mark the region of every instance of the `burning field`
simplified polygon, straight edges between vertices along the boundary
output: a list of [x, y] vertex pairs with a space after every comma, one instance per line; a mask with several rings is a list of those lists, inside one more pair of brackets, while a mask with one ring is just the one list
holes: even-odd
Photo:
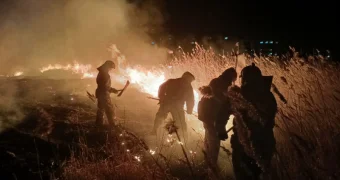
[[[235, 66], [235, 57], [215, 54], [213, 50], [197, 45], [192, 53], [182, 53], [168, 63], [146, 68], [140, 65], [132, 64], [123, 56], [116, 46], [111, 46], [110, 50], [117, 65], [111, 76], [114, 87], [121, 88], [128, 79], [131, 84], [121, 97], [111, 96], [117, 108], [118, 119], [116, 128], [98, 129], [94, 126], [96, 106], [86, 95], [86, 91], [93, 93], [96, 87], [95, 81], [97, 65], [76, 63], [66, 64], [49, 64], [39, 68], [40, 75], [31, 77], [23, 71], [7, 76], [0, 77], [0, 127], [1, 175], [7, 179], [51, 179], [55, 178], [68, 179], [210, 179], [216, 178], [233, 179], [229, 140], [223, 142], [219, 160], [220, 169], [217, 173], [203, 163], [204, 155], [202, 151], [204, 132], [201, 122], [193, 115], [186, 116], [190, 132], [190, 142], [183, 142], [174, 135], [168, 135], [165, 128], [158, 139], [149, 135], [158, 106], [157, 102], [146, 97], [157, 97], [158, 87], [167, 79], [181, 76], [183, 72], [190, 71], [197, 77], [193, 85], [195, 92], [195, 113], [197, 113], [197, 104], [200, 98], [198, 87], [205, 85], [212, 79], [220, 75], [226, 68]], [[280, 179], [338, 179], [340, 175], [340, 120], [337, 108], [340, 104], [340, 87], [338, 83], [340, 73], [338, 64], [324, 61], [323, 57], [312, 57], [302, 60], [292, 48], [292, 56], [280, 58], [273, 57], [267, 58], [256, 57], [254, 61], [261, 69], [264, 75], [274, 75], [273, 82], [280, 93], [288, 100], [285, 104], [276, 93], [279, 110], [276, 119], [275, 133], [277, 154], [272, 160], [273, 174]], [[247, 56], [240, 56], [237, 68], [238, 72], [252, 61]], [[230, 128], [231, 120], [225, 128]]]

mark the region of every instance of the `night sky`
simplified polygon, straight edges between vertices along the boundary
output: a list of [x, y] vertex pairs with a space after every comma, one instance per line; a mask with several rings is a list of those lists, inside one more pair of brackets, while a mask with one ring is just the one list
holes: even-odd
[[[277, 40], [287, 40], [293, 43], [291, 44], [309, 47], [327, 48], [335, 51], [338, 43], [337, 40], [339, 28], [337, 26], [338, 22], [336, 4], [335, 0], [310, 1], [304, 0], [277, 0], [273, 1], [257, 0], [249, 1], [251, 0], [162, 0], [162, 13], [165, 19], [163, 26], [166, 31], [176, 35], [182, 35], [193, 34], [202, 36], [222, 34], [229, 36], [238, 36], [247, 39], [262, 39], [269, 38]], [[0, 5], [1, 13], [6, 13], [6, 4], [11, 0], [0, 0]], [[126, 0], [134, 2], [142, 2], [147, 0]]]
[[189, 33], [206, 34], [223, 33], [243, 37], [246, 39], [251, 39], [272, 38], [289, 40], [295, 44], [306, 46], [310, 46], [323, 47], [332, 49], [335, 46], [338, 28], [337, 27], [336, 6], [334, 1], [325, 0], [321, 1], [316, 1], [298, 0], [294, 1], [290, 0], [282, 1], [278, 0], [274, 1], [220, 0], [166, 0], [166, 8], [171, 18], [166, 25], [168, 29], [175, 33]]

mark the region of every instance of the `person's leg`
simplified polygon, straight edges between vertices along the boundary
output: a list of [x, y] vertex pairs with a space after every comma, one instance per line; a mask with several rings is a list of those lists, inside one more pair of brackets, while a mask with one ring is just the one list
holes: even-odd
[[204, 141], [205, 149], [207, 153], [208, 159], [213, 166], [217, 167], [217, 162], [219, 153], [220, 145], [220, 141], [217, 136], [215, 128], [211, 125], [204, 124], [205, 132], [205, 137]]
[[234, 175], [236, 180], [242, 180], [247, 179], [251, 180], [254, 179], [252, 175], [251, 171], [247, 165], [247, 157], [243, 150], [242, 146], [235, 135], [234, 134], [231, 138], [232, 155], [232, 159]]
[[168, 113], [167, 109], [165, 105], [160, 105], [160, 106], [157, 113], [156, 114], [155, 121], [154, 119], [154, 124], [153, 128], [151, 132], [152, 135], [157, 135], [157, 131], [158, 129], [166, 118], [168, 114]]
[[96, 120], [96, 125], [98, 126], [102, 126], [104, 121], [105, 105], [105, 103], [102, 98], [98, 98], [97, 101], [97, 109], [98, 107], [97, 111]]
[[184, 108], [173, 106], [172, 106], [170, 110], [171, 115], [172, 113], [173, 119], [178, 126], [179, 126], [178, 133], [181, 139], [181, 141], [185, 143], [188, 142], [188, 135], [187, 128], [187, 124], [185, 120], [185, 113], [183, 109]]
[[109, 96], [106, 100], [105, 112], [108, 120], [108, 122], [111, 126], [114, 125], [115, 125], [116, 116], [115, 115], [115, 108], [112, 103], [110, 98]]

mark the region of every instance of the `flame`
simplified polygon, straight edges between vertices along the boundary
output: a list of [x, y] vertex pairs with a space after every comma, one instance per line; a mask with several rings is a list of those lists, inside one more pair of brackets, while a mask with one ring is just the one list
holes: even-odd
[[47, 71], [54, 70], [61, 70], [72, 71], [72, 73], [78, 74], [82, 74], [82, 78], [94, 78], [96, 74], [92, 72], [92, 66], [89, 64], [79, 64], [79, 63], [75, 61], [73, 64], [69, 64], [65, 65], [57, 64], [52, 65], [50, 64], [47, 66], [40, 68], [40, 72], [43, 73]]
[[[118, 64], [118, 74], [113, 74], [112, 77], [117, 81], [123, 84], [128, 80], [138, 88], [141, 92], [146, 93], [154, 97], [158, 97], [158, 89], [161, 84], [165, 82], [167, 78], [173, 78], [162, 66], [155, 67], [151, 69], [146, 69], [141, 66], [132, 66], [128, 64], [125, 58], [114, 44], [109, 49], [112, 53], [112, 58], [117, 60]], [[71, 71], [76, 74], [81, 74], [83, 78], [94, 78], [97, 74], [97, 70], [92, 68], [91, 64], [79, 64], [76, 60], [73, 64], [69, 64], [63, 65], [59, 64], [49, 65], [41, 68], [40, 71], [42, 73], [51, 70], [64, 70]], [[198, 103], [200, 97], [197, 89], [194, 89], [194, 97], [195, 101], [193, 113], [197, 115]], [[187, 117], [189, 121], [195, 122], [199, 122], [196, 115], [189, 115]], [[204, 127], [202, 125], [198, 125], [201, 132], [201, 130]], [[167, 69], [172, 68], [171, 66], [168, 66]], [[113, 73], [117, 73], [116, 69]]]
[[19, 71], [17, 72], [16, 73], [15, 71], [14, 76], [19, 76], [23, 75], [23, 72]]
[[165, 73], [161, 71], [153, 71], [155, 72], [149, 71], [143, 71], [136, 68], [127, 68], [125, 71], [125, 72], [129, 78], [132, 84], [136, 84], [139, 88], [139, 90], [145, 93], [147, 93], [154, 97], [157, 97], [158, 95], [158, 89], [161, 84], [165, 82], [166, 78], [165, 77]]

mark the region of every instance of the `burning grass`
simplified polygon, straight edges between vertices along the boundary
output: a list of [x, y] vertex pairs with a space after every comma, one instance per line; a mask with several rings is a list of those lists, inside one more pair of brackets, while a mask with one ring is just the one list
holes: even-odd
[[[273, 82], [281, 93], [288, 101], [287, 105], [281, 101], [276, 93], [276, 98], [278, 102], [279, 111], [276, 117], [276, 121], [275, 136], [277, 140], [277, 148], [278, 154], [274, 160], [273, 165], [277, 167], [277, 174], [283, 179], [334, 179], [339, 178], [340, 167], [339, 160], [340, 145], [339, 142], [340, 132], [339, 128], [340, 124], [339, 112], [337, 108], [340, 104], [340, 87], [338, 82], [340, 77], [339, 64], [332, 62], [328, 62], [322, 57], [310, 57], [307, 59], [301, 59], [292, 47], [292, 55], [288, 57], [276, 58], [278, 57], [256, 57], [252, 59], [242, 56], [239, 57], [238, 71], [247, 64], [254, 62], [262, 71], [264, 75], [274, 75]], [[189, 70], [196, 75], [198, 80], [195, 85], [196, 88], [200, 86], [205, 85], [213, 78], [217, 76], [225, 69], [231, 66], [235, 66], [235, 57], [229, 56], [221, 56], [216, 54], [211, 50], [207, 50], [197, 45], [195, 50], [190, 54], [183, 54], [171, 64], [173, 69], [170, 73], [178, 75], [185, 70]]]
[[[275, 57], [257, 57], [251, 59], [243, 55], [239, 56], [238, 73], [245, 65], [255, 62], [260, 68], [264, 75], [274, 75], [273, 82], [282, 95], [287, 99], [287, 103], [282, 102], [276, 93], [279, 111], [276, 118], [275, 137], [277, 141], [276, 147], [277, 151], [272, 163], [275, 170], [273, 174], [281, 179], [338, 179], [340, 170], [340, 114], [337, 108], [340, 104], [340, 88], [338, 81], [340, 77], [339, 64], [325, 61], [323, 57], [312, 57], [302, 60], [292, 48], [292, 56], [279, 58]], [[161, 139], [162, 143], [151, 149], [140, 139], [140, 135], [135, 135], [123, 128], [99, 132], [85, 122], [94, 122], [95, 106], [83, 106], [89, 102], [75, 100], [69, 107], [66, 102], [70, 103], [69, 96], [58, 98], [53, 95], [54, 98], [47, 98], [46, 102], [53, 101], [60, 104], [54, 106], [50, 105], [35, 111], [35, 117], [49, 121], [56, 121], [53, 126], [49, 123], [45, 123], [47, 127], [54, 127], [65, 132], [60, 132], [41, 127], [32, 132], [40, 133], [42, 131], [57, 142], [77, 144], [68, 157], [62, 163], [60, 175], [66, 179], [160, 179], [177, 177], [182, 178], [194, 176], [201, 178], [212, 178], [217, 175], [202, 164], [203, 160], [199, 157], [201, 153], [203, 131], [201, 123], [193, 116], [187, 116], [189, 128], [193, 129], [190, 135], [196, 137], [191, 146], [178, 144], [175, 138], [167, 135]], [[205, 49], [198, 45], [191, 53], [181, 53], [170, 63], [147, 70], [139, 66], [121, 66], [120, 72], [122, 77], [118, 76], [118, 82], [124, 82], [128, 79], [142, 92], [154, 96], [159, 85], [165, 78], [173, 78], [181, 76], [183, 72], [190, 71], [197, 77], [193, 85], [196, 90], [201, 86], [208, 84], [211, 79], [216, 77], [227, 68], [235, 66], [235, 57], [228, 55], [218, 55], [211, 49]], [[144, 128], [140, 124], [152, 124], [152, 118], [144, 122], [135, 110], [139, 108], [134, 105], [127, 109], [128, 113], [137, 115], [128, 121], [134, 124], [138, 123], [139, 129]], [[71, 70], [77, 73], [86, 73], [95, 75], [91, 69], [84, 71], [78, 68], [90, 66], [60, 66], [59, 69]], [[220, 153], [221, 165], [229, 164], [229, 149], [225, 148]], [[142, 102], [147, 100], [136, 95], [131, 97], [138, 99]], [[33, 93], [34, 97], [38, 97], [39, 92]], [[66, 120], [66, 124], [58, 121]], [[33, 95], [24, 91], [23, 94]], [[175, 154], [177, 148], [180, 153]], [[187, 159], [182, 155], [186, 153]], [[197, 94], [196, 100], [200, 99]], [[75, 91], [71, 87], [70, 91]]]

